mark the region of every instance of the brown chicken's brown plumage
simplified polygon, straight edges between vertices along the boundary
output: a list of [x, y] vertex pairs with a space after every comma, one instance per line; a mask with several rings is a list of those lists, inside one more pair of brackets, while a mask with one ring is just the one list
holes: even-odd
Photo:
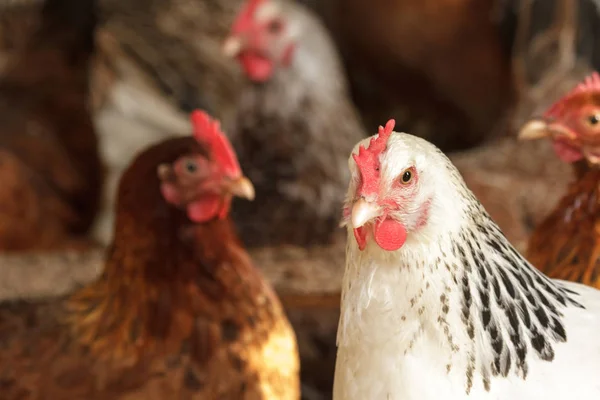
[[551, 278], [580, 282], [600, 289], [600, 168], [590, 168], [582, 164], [577, 167], [584, 170], [570, 186], [567, 192], [555, 209], [537, 228], [529, 241], [529, 260]]
[[73, 238], [85, 234], [93, 222], [100, 198], [102, 173], [96, 137], [87, 105], [88, 97], [88, 64], [94, 48], [93, 37], [96, 20], [94, 0], [49, 0], [43, 5], [40, 26], [21, 53], [11, 58], [0, 80], [0, 181], [4, 182], [0, 197], [0, 250], [48, 249], [62, 246]]
[[[211, 160], [207, 162], [207, 148], [191, 137], [170, 139], [152, 147], [137, 157], [122, 178], [118, 193], [115, 239], [109, 250], [105, 269], [100, 279], [66, 298], [44, 303], [6, 303], [0, 312], [0, 365], [9, 366], [0, 370], [0, 399], [166, 399], [299, 399], [299, 364], [294, 333], [274, 292], [255, 267], [240, 243], [228, 218], [212, 218], [198, 224], [190, 219], [199, 217], [191, 211], [193, 202], [210, 202], [210, 192], [204, 193], [203, 185], [215, 170]], [[179, 184], [181, 204], [174, 207], [172, 191], [165, 189], [165, 182]], [[189, 170], [180, 170], [199, 159], [194, 170], [197, 180]], [[229, 182], [227, 176], [211, 182]]]
[[523, 127], [520, 133], [521, 139], [533, 139], [550, 137], [557, 156], [564, 161], [573, 164], [576, 179], [570, 185], [566, 193], [554, 210], [535, 230], [529, 242], [527, 255], [530, 262], [550, 277], [579, 282], [600, 288], [600, 128], [600, 75], [594, 73], [549, 109], [542, 118], [532, 120]]

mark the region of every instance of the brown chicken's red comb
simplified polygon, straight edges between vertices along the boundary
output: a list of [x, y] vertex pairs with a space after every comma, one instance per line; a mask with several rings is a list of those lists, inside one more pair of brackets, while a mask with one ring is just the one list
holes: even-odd
[[560, 117], [567, 103], [573, 98], [581, 94], [588, 94], [594, 92], [600, 92], [600, 74], [595, 71], [587, 77], [573, 89], [550, 107], [543, 116], [550, 118], [556, 118]]
[[380, 168], [379, 156], [387, 148], [387, 142], [395, 126], [395, 119], [390, 119], [385, 126], [379, 126], [377, 137], [370, 140], [368, 149], [361, 145], [357, 154], [352, 154], [353, 158], [357, 165], [361, 177], [360, 192], [366, 194], [377, 192], [379, 185]]
[[241, 169], [235, 153], [228, 139], [220, 129], [220, 124], [218, 120], [213, 120], [205, 111], [197, 110], [191, 114], [191, 121], [193, 126], [194, 136], [196, 140], [209, 146], [212, 159], [224, 169], [225, 173], [231, 176], [241, 175]]
[[233, 33], [235, 33], [246, 29], [248, 25], [252, 24], [256, 10], [260, 4], [266, 0], [248, 0], [244, 5], [234, 23], [232, 29]]

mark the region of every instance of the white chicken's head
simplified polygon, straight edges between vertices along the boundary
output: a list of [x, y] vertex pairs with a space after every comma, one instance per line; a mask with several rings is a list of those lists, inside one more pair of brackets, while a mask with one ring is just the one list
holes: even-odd
[[224, 43], [223, 52], [226, 56], [237, 59], [250, 79], [255, 82], [264, 82], [270, 79], [277, 67], [290, 65], [296, 45], [297, 29], [285, 15], [284, 7], [277, 0], [248, 0], [241, 9], [232, 27], [231, 33]]
[[466, 188], [457, 170], [440, 150], [432, 144], [420, 138], [404, 133], [393, 132], [395, 121], [390, 119], [385, 127], [379, 127], [378, 135], [363, 140], [356, 145], [349, 160], [351, 179], [344, 209], [343, 224], [352, 230], [360, 250], [364, 250], [371, 236], [381, 249], [389, 251], [399, 250], [407, 240], [418, 239], [419, 243], [433, 237], [443, 229], [448, 230], [457, 225], [461, 202], [459, 198]]

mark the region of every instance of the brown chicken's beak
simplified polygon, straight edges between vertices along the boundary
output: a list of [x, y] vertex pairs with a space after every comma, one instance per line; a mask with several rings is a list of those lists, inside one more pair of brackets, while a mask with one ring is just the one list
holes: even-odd
[[351, 215], [351, 220], [353, 228], [356, 229], [361, 227], [371, 220], [379, 216], [381, 212], [380, 213], [380, 208], [378, 205], [368, 202], [363, 198], [362, 198], [355, 202], [352, 208]]
[[242, 50], [243, 46], [243, 42], [241, 38], [237, 36], [229, 36], [225, 41], [222, 48], [222, 53], [227, 57], [233, 58], [237, 56]]
[[172, 169], [170, 165], [168, 164], [160, 164], [157, 169], [157, 174], [160, 180], [163, 181], [170, 181], [173, 176]]
[[521, 127], [518, 134], [518, 140], [532, 140], [544, 138], [550, 136], [551, 132], [550, 132], [548, 124], [545, 120], [541, 119], [533, 119]]
[[568, 129], [564, 128], [561, 124], [546, 121], [545, 119], [540, 118], [536, 118], [525, 124], [520, 130], [518, 134], [518, 140], [533, 140], [547, 137], [569, 139], [576, 139], [575, 134]]
[[255, 190], [251, 181], [243, 176], [231, 181], [227, 186], [227, 190], [230, 194], [235, 196], [244, 198], [251, 201], [255, 199]]

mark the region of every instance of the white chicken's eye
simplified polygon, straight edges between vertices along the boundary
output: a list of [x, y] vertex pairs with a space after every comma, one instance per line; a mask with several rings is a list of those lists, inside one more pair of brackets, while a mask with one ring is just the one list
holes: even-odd
[[410, 169], [406, 169], [402, 174], [401, 178], [401, 182], [404, 184], [409, 184], [413, 177], [413, 175]]

